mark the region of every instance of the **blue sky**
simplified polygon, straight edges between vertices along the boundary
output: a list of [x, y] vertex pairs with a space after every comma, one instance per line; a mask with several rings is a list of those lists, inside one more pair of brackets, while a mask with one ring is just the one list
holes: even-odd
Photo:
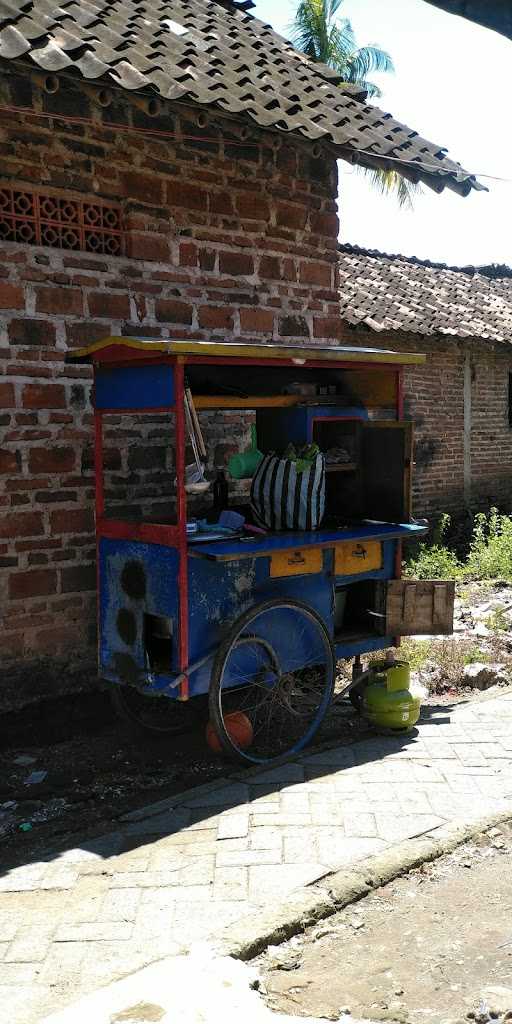
[[[512, 42], [465, 20], [442, 13], [421, 0], [345, 0], [342, 12], [351, 19], [359, 44], [374, 42], [391, 52], [397, 73], [375, 77], [385, 92], [378, 104], [435, 143], [446, 146], [451, 156], [473, 172], [512, 179], [512, 133], [510, 129], [512, 89]], [[340, 198], [341, 240], [389, 252], [399, 252], [454, 264], [498, 262], [512, 264], [512, 182], [500, 182], [482, 178], [490, 193], [473, 193], [465, 199], [446, 189], [440, 196], [425, 188], [423, 195], [415, 199], [414, 212], [401, 211], [395, 199], [379, 195], [362, 176], [340, 161]], [[256, 0], [256, 8], [252, 13], [287, 37], [297, 0]]]

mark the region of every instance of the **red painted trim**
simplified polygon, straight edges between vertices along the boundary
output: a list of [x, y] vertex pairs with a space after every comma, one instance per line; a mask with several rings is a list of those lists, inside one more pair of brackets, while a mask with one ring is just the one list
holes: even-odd
[[96, 516], [98, 520], [102, 518], [104, 514], [104, 491], [103, 468], [103, 434], [102, 411], [95, 410], [94, 417], [95, 435], [94, 458], [95, 487], [96, 503]]
[[97, 659], [98, 669], [100, 666], [101, 615], [100, 600], [100, 561], [98, 524], [104, 513], [104, 491], [103, 468], [103, 433], [102, 414], [98, 411], [94, 412], [94, 428], [95, 432], [94, 445], [95, 504], [96, 526], [96, 581], [97, 635]]
[[[184, 673], [188, 667], [189, 655], [188, 620], [189, 611], [188, 604], [188, 567], [186, 521], [187, 517], [185, 483], [185, 448], [186, 442], [184, 400], [184, 368], [183, 363], [177, 363], [175, 370], [176, 475], [177, 485], [177, 511], [178, 575], [179, 609], [179, 635], [178, 639], [179, 665], [180, 671]], [[188, 699], [189, 693], [188, 679], [186, 676], [180, 686], [180, 699]]]
[[159, 544], [171, 547], [178, 547], [178, 526], [139, 522], [134, 523], [108, 518], [101, 518], [97, 524], [97, 532], [99, 536], [114, 539], [136, 540], [141, 542]]
[[396, 370], [396, 364], [378, 363], [367, 363], [363, 361], [352, 361], [308, 360], [297, 364], [296, 358], [280, 359], [274, 358], [270, 359], [258, 358], [224, 357], [185, 355], [186, 364], [227, 365], [240, 365], [245, 366], [260, 365], [268, 367], [277, 366], [284, 366], [291, 367], [299, 372], [302, 370], [311, 368], [318, 369], [357, 369], [372, 370], [376, 372], [384, 370]]

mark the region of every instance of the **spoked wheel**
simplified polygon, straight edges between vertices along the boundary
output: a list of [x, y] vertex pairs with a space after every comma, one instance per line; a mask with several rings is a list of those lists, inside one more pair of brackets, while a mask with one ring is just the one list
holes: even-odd
[[264, 763], [289, 756], [299, 751], [312, 739], [330, 705], [334, 684], [334, 655], [329, 635], [322, 620], [315, 611], [299, 601], [274, 599], [251, 609], [236, 622], [218, 651], [213, 666], [209, 695], [210, 717], [224, 750], [243, 762]]
[[140, 693], [135, 687], [127, 685], [116, 685], [111, 688], [111, 697], [114, 708], [117, 714], [134, 729], [147, 734], [170, 735], [178, 735], [190, 730], [194, 724], [194, 716], [189, 702], [180, 702], [164, 695], [150, 696]]

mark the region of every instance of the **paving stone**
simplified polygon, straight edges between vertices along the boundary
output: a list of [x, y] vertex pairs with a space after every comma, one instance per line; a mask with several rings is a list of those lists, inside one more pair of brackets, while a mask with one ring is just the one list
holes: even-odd
[[104, 898], [97, 920], [101, 922], [133, 922], [136, 917], [138, 908], [142, 895], [142, 891], [139, 887], [135, 888], [117, 889], [112, 889]]
[[314, 863], [306, 864], [286, 864], [266, 866], [259, 865], [249, 868], [249, 898], [255, 900], [280, 896], [301, 886], [308, 885], [324, 875], [327, 869], [325, 865]]
[[[11, 1024], [36, 1024], [41, 1006], [53, 1008], [94, 987], [206, 938], [246, 915], [285, 899], [293, 890], [320, 880], [331, 871], [352, 865], [406, 837], [418, 836], [458, 817], [469, 820], [512, 807], [512, 717], [511, 693], [492, 700], [443, 711], [421, 726], [417, 737], [376, 737], [348, 748], [332, 748], [229, 783], [224, 779], [185, 794], [179, 799], [138, 810], [121, 830], [5, 874], [1, 881], [0, 937], [4, 988], [0, 988], [3, 1013]], [[40, 959], [9, 961], [10, 955]]]
[[300, 782], [304, 780], [304, 769], [301, 764], [293, 763], [285, 763], [270, 769], [266, 770], [252, 778], [251, 784], [256, 784], [280, 782]]
[[434, 815], [397, 815], [393, 821], [389, 816], [376, 813], [377, 836], [391, 843], [421, 835], [444, 824], [445, 818]]
[[189, 800], [183, 805], [190, 809], [199, 808], [219, 807], [226, 808], [246, 803], [249, 797], [248, 785], [241, 783], [233, 783], [235, 784], [214, 789], [202, 795]]
[[249, 840], [249, 845], [251, 849], [280, 849], [283, 841], [282, 831], [278, 828], [267, 827], [261, 828], [256, 827], [251, 829]]
[[216, 858], [216, 863], [219, 867], [242, 866], [250, 866], [260, 864], [272, 864], [281, 863], [280, 851], [275, 848], [269, 849], [255, 849], [243, 851], [226, 851], [220, 849]]
[[349, 748], [342, 748], [328, 749], [304, 758], [303, 763], [308, 766], [315, 765], [341, 768], [351, 766], [355, 764], [355, 756], [353, 751]]
[[133, 926], [131, 922], [93, 922], [77, 924], [63, 924], [58, 927], [55, 936], [55, 941], [59, 943], [64, 942], [83, 942], [108, 940], [125, 941], [131, 937]]
[[248, 893], [248, 868], [241, 866], [231, 867], [217, 866], [215, 870], [213, 890], [213, 894], [215, 901], [224, 900], [238, 900], [243, 901], [247, 899]]
[[5, 963], [34, 963], [44, 961], [51, 944], [54, 930], [54, 924], [47, 925], [31, 925], [20, 930], [16, 938], [9, 945], [5, 958]]
[[159, 815], [155, 815], [130, 824], [125, 827], [122, 834], [131, 836], [135, 835], [158, 834], [164, 835], [176, 833], [189, 825], [191, 818], [190, 810], [181, 807], [174, 810]]
[[380, 852], [388, 845], [386, 841], [378, 838], [337, 837], [320, 837], [318, 843], [319, 858], [328, 868], [333, 870], [339, 867], [344, 867], [351, 864], [355, 864], [364, 859]]
[[375, 837], [377, 833], [376, 819], [374, 814], [370, 813], [346, 813], [344, 817], [344, 828], [345, 834], [349, 837], [368, 838]]
[[232, 814], [230, 815], [222, 816], [219, 822], [217, 836], [217, 840], [223, 840], [247, 837], [249, 826], [249, 819], [248, 814]]

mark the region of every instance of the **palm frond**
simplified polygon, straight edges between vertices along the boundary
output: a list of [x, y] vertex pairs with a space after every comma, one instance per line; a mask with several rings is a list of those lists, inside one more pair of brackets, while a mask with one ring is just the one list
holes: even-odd
[[357, 49], [352, 52], [348, 61], [348, 68], [350, 76], [349, 80], [358, 83], [369, 75], [375, 72], [380, 72], [389, 73], [394, 71], [394, 65], [391, 56], [385, 51], [374, 45], [369, 45]]
[[357, 169], [369, 177], [372, 184], [375, 187], [383, 194], [394, 195], [397, 200], [400, 207], [412, 211], [414, 198], [423, 193], [420, 184], [415, 184], [402, 177], [397, 171], [393, 170], [364, 168], [359, 166]]
[[[346, 18], [336, 18], [344, 0], [299, 0], [294, 22], [290, 29], [293, 44], [315, 61], [326, 64], [335, 70], [344, 81], [359, 85], [366, 90], [369, 98], [381, 97], [381, 89], [367, 77], [376, 72], [394, 72], [394, 66], [391, 56], [374, 43], [358, 48], [355, 35], [350, 20]], [[394, 170], [360, 168], [382, 193], [395, 195], [400, 207], [412, 209], [414, 195], [421, 191], [420, 187], [411, 183]]]

